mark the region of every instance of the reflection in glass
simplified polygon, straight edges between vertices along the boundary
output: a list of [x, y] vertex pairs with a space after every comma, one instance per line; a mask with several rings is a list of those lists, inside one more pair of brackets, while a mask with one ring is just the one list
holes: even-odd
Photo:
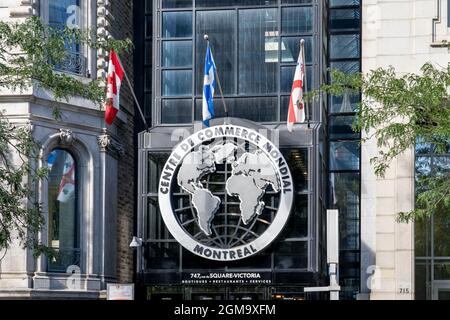
[[339, 210], [340, 250], [355, 250], [359, 249], [359, 218], [360, 180], [359, 173], [330, 173], [330, 198], [334, 208]]
[[[276, 97], [256, 97], [252, 98], [227, 98], [225, 99], [228, 109], [229, 116], [251, 120], [257, 122], [270, 122], [277, 121], [277, 111], [278, 105]], [[221, 100], [216, 100], [215, 108], [216, 118], [224, 117], [225, 115], [224, 108]], [[202, 112], [202, 103], [201, 99], [196, 99], [195, 118], [197, 121], [201, 120]]]
[[163, 67], [192, 67], [192, 40], [186, 41], [164, 41], [162, 48], [162, 63]]
[[330, 35], [330, 59], [354, 58], [359, 58], [360, 54], [360, 38], [359, 34], [343, 34], [339, 35]]
[[360, 25], [360, 13], [358, 8], [354, 9], [336, 9], [330, 11], [330, 22], [329, 26], [331, 31], [338, 31], [351, 30], [358, 29]]
[[221, 84], [224, 94], [235, 92], [234, 85], [235, 83], [234, 76], [236, 69], [235, 57], [236, 53], [236, 39], [235, 35], [236, 27], [236, 12], [229, 10], [223, 10], [219, 11], [197, 11], [196, 20], [196, 93], [201, 95], [203, 89], [204, 67], [206, 48], [206, 42], [203, 37], [208, 34], [212, 52], [220, 78]]
[[294, 208], [289, 219], [283, 232], [283, 236], [287, 239], [292, 238], [300, 238], [308, 236], [308, 200], [307, 195], [298, 195], [295, 197], [293, 209]]
[[260, 94], [276, 92], [276, 82], [278, 55], [278, 28], [277, 9], [253, 9], [249, 10], [239, 10], [239, 93], [244, 94]]
[[166, 124], [187, 123], [192, 123], [192, 100], [188, 99], [168, 99], [162, 101], [161, 122]]
[[330, 143], [330, 170], [359, 170], [359, 152], [360, 148], [359, 145], [359, 141], [334, 141]]
[[274, 263], [276, 269], [292, 269], [296, 268], [301, 269], [307, 268], [307, 264], [308, 260], [307, 258], [308, 254], [308, 247], [306, 241], [283, 241], [278, 244], [274, 250]]
[[79, 217], [77, 213], [77, 181], [76, 162], [70, 153], [62, 149], [55, 149], [48, 155], [47, 162], [49, 171], [48, 180], [48, 228], [49, 246], [55, 249], [60, 254], [49, 262], [48, 270], [65, 272], [67, 267], [70, 265], [79, 263]]
[[333, 70], [335, 69], [347, 74], [352, 74], [360, 72], [360, 62], [359, 60], [357, 61], [345, 61], [331, 62], [330, 65], [330, 69]]
[[163, 12], [163, 27], [162, 34], [164, 38], [192, 37], [192, 11], [183, 11], [181, 12]]
[[146, 223], [147, 231], [145, 236], [146, 240], [162, 240], [173, 239], [170, 233], [166, 227], [159, 210], [159, 206], [158, 202], [157, 197], [147, 197], [147, 212]]
[[[296, 66], [285, 66], [281, 67], [281, 82], [280, 86], [281, 92], [286, 93], [290, 93], [292, 88], [295, 71]], [[311, 66], [307, 66], [306, 69], [306, 91], [310, 91], [312, 87], [313, 83], [313, 79], [312, 77], [313, 71], [313, 67]]]
[[303, 39], [305, 40], [305, 55], [306, 63], [312, 63], [312, 37], [283, 37], [281, 41], [281, 61], [285, 63], [295, 63], [297, 62], [300, 49], [300, 40]]
[[313, 11], [312, 7], [290, 7], [282, 9], [282, 34], [308, 33], [313, 31]]
[[359, 94], [351, 93], [346, 93], [342, 96], [331, 96], [331, 113], [343, 113], [356, 112], [360, 99]]
[[295, 186], [295, 192], [308, 192], [308, 149], [282, 149], [283, 155], [287, 162], [291, 171]]
[[179, 255], [180, 245], [175, 242], [152, 242], [144, 244], [144, 253], [146, 264], [146, 269], [163, 269], [167, 270], [174, 269], [178, 269], [179, 265]]
[[162, 73], [162, 96], [171, 96], [192, 95], [192, 70], [163, 70]]
[[359, 137], [359, 133], [353, 131], [352, 125], [354, 121], [354, 116], [331, 116], [329, 120], [329, 133], [330, 139], [356, 139]]
[[147, 193], [158, 193], [158, 186], [160, 178], [160, 175], [168, 157], [168, 154], [162, 153], [148, 153], [148, 165], [147, 188]]
[[330, 7], [345, 6], [355, 6], [360, 4], [360, 0], [330, 0]]
[[277, 3], [277, 0], [196, 0], [196, 6], [199, 7], [218, 7], [235, 6], [268, 5], [272, 5]]
[[162, 3], [162, 7], [165, 8], [187, 8], [192, 7], [192, 1], [194, 0], [163, 0]]

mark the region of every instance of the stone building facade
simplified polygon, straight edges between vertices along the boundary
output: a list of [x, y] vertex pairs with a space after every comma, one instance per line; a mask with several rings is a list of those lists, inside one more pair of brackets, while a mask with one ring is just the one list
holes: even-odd
[[[51, 180], [43, 181], [39, 186], [37, 195], [42, 205], [47, 224], [39, 235], [43, 243], [63, 251], [64, 232], [65, 227], [61, 210], [68, 210], [75, 216], [73, 233], [75, 237], [68, 258], [50, 262], [44, 255], [34, 259], [31, 251], [23, 249], [19, 244], [10, 246], [0, 264], [0, 298], [103, 298], [107, 283], [122, 282], [133, 282], [133, 253], [129, 246], [133, 234], [134, 190], [134, 106], [129, 86], [124, 83], [121, 92], [121, 111], [112, 126], [105, 125], [103, 109], [89, 101], [74, 97], [67, 101], [55, 101], [50, 93], [35, 87], [23, 92], [0, 91], [0, 107], [12, 123], [19, 126], [28, 125], [32, 128], [34, 138], [42, 144], [40, 166], [50, 166], [52, 155], [63, 155], [70, 160], [76, 172], [73, 193], [73, 209], [69, 209], [58, 196], [58, 200], [52, 198]], [[48, 23], [64, 23], [64, 18], [74, 18], [81, 27], [97, 30], [97, 37], [113, 37], [117, 39], [132, 38], [132, 1], [82, 0], [59, 1], [45, 0], [8, 0], [0, 2], [0, 20], [5, 21], [21, 21], [32, 15], [39, 15]], [[78, 47], [66, 65], [62, 66], [60, 71], [70, 73], [84, 82], [97, 77], [105, 78], [107, 71], [107, 52]], [[133, 54], [121, 55], [122, 62], [131, 81], [133, 81]], [[52, 111], [56, 106], [62, 112], [59, 120], [53, 118]], [[56, 222], [58, 231], [50, 235]], [[54, 209], [56, 203], [60, 209]]]
[[[398, 223], [396, 217], [398, 212], [411, 210], [414, 206], [415, 192], [414, 180], [416, 155], [414, 150], [409, 150], [393, 161], [385, 177], [381, 178], [375, 176], [369, 160], [378, 154], [375, 139], [370, 139], [362, 145], [362, 175], [361, 240], [362, 246], [361, 259], [361, 298], [380, 299], [411, 299], [438, 298], [429, 294], [427, 298], [416, 290], [423, 286], [415, 281], [425, 277], [425, 269], [417, 269], [417, 257], [422, 255], [415, 252], [415, 241], [419, 237], [415, 232], [414, 223]], [[362, 71], [367, 72], [376, 68], [393, 66], [399, 74], [410, 73], [420, 73], [420, 68], [429, 61], [437, 67], [446, 68], [450, 62], [447, 42], [449, 38], [448, 1], [438, 0], [417, 0], [395, 1], [370, 0], [362, 2]], [[427, 286], [433, 287], [434, 279], [427, 279]]]

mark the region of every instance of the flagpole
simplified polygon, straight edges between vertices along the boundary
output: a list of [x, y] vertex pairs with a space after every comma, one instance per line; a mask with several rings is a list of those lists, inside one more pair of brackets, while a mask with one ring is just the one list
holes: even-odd
[[[306, 93], [307, 89], [307, 71], [305, 53], [305, 41], [306, 40], [302, 39], [300, 41], [300, 49], [302, 53], [303, 64], [304, 70], [304, 88], [305, 88], [304, 92]], [[304, 101], [305, 115], [307, 122], [307, 127], [309, 130], [310, 126], [310, 117], [308, 105]]]
[[147, 132], [149, 129], [149, 127], [146, 121], [140, 105], [136, 96], [133, 88], [130, 81], [125, 68], [124, 68], [119, 56], [117, 55], [119, 62], [124, 72], [124, 75], [130, 89], [132, 95], [137, 106], [139, 112], [144, 124], [145, 124]]
[[[222, 102], [223, 102], [225, 114], [226, 118], [228, 118], [228, 110], [224, 97], [221, 85], [220, 80], [217, 69], [217, 67], [216, 65], [215, 72], [215, 76], [216, 76], [219, 89], [219, 90], [221, 97]], [[209, 36], [206, 34], [205, 33], [204, 38], [207, 42], [208, 46], [210, 44], [209, 40]], [[212, 52], [211, 48], [210, 49]]]

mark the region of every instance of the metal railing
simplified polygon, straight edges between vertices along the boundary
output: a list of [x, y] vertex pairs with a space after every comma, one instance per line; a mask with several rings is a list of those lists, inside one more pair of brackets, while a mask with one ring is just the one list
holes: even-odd
[[78, 52], [69, 52], [71, 51], [67, 52], [66, 57], [61, 63], [55, 65], [55, 70], [58, 71], [65, 72], [81, 76], [85, 76], [87, 75], [86, 70], [87, 60], [85, 56]]

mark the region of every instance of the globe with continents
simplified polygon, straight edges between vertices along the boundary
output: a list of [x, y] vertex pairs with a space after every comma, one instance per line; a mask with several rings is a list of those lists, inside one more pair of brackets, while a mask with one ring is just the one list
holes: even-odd
[[280, 192], [281, 183], [276, 171], [266, 154], [256, 148], [250, 148], [244, 142], [240, 144], [236, 141], [223, 141], [207, 145], [202, 145], [188, 154], [183, 160], [177, 174], [177, 182], [179, 187], [190, 196], [192, 219], [182, 225], [187, 228], [188, 222], [195, 223], [201, 231], [191, 235], [205, 244], [225, 248], [248, 241], [249, 239], [258, 237], [271, 222], [276, 211], [276, 195]]

